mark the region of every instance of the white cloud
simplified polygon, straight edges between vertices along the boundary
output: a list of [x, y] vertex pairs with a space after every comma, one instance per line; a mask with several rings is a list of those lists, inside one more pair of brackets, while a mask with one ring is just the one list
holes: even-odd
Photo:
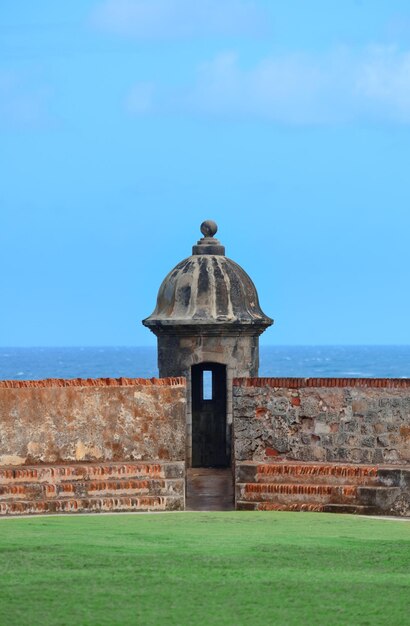
[[106, 0], [97, 6], [91, 16], [91, 22], [96, 28], [119, 35], [134, 37], [139, 39], [186, 38], [202, 36], [219, 36], [256, 35], [266, 32], [268, 21], [268, 12], [250, 0], [201, 0], [197, 2], [193, 0]]
[[393, 47], [376, 47], [371, 49], [367, 57], [362, 62], [359, 69], [356, 86], [358, 98], [363, 99], [374, 106], [378, 115], [382, 114], [394, 120], [410, 123], [410, 51], [399, 52]]
[[302, 55], [291, 55], [284, 57], [265, 58], [249, 69], [241, 69], [237, 55], [226, 52], [199, 68], [195, 84], [185, 96], [186, 105], [192, 110], [215, 115], [252, 116], [264, 117], [292, 122], [299, 122], [303, 110], [302, 119], [317, 117], [319, 113], [316, 109], [316, 94], [323, 89], [325, 78], [320, 69]]
[[[249, 67], [242, 67], [238, 56], [231, 52], [221, 54], [198, 68], [192, 84], [176, 92], [156, 86], [157, 99], [150, 91], [150, 109], [161, 112], [180, 112], [227, 117], [256, 117], [287, 124], [325, 124], [351, 122], [356, 120], [373, 122], [384, 121], [410, 124], [410, 52], [402, 52], [393, 47], [369, 47], [360, 51], [339, 48], [320, 56], [300, 53], [266, 57]], [[144, 112], [150, 110], [146, 105]]]

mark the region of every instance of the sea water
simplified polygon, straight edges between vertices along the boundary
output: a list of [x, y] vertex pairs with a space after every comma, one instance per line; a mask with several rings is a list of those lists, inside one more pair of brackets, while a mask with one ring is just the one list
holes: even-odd
[[[0, 348], [0, 379], [14, 379], [15, 380], [53, 378], [140, 377], [148, 378], [158, 376], [156, 347], [55, 347], [53, 348]], [[386, 377], [399, 378], [410, 377], [410, 346], [261, 346], [259, 376], [271, 377]]]

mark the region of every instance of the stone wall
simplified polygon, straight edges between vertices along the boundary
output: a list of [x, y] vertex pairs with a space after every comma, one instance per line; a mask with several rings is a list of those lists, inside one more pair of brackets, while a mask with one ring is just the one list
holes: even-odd
[[7, 513], [62, 511], [184, 509], [186, 393], [185, 380], [181, 378], [155, 379], [124, 379], [21, 381], [0, 381], [0, 512]]
[[267, 461], [278, 457], [302, 461], [386, 464], [410, 464], [410, 379], [277, 379], [251, 378], [234, 380], [233, 404], [234, 416], [235, 458], [240, 461]]
[[303, 510], [371, 514], [410, 515], [410, 379], [234, 379], [233, 419], [235, 466], [235, 494], [236, 508], [256, 510]]

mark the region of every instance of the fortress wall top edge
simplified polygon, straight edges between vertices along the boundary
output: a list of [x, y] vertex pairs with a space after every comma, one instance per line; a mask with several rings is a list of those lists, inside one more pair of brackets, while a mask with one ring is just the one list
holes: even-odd
[[94, 378], [52, 379], [54, 378], [39, 380], [0, 380], [0, 388], [38, 388], [61, 387], [114, 387], [137, 386], [185, 386], [186, 382], [184, 377], [151, 378], [131, 378], [121, 377], [119, 378]]
[[261, 377], [257, 378], [235, 378], [233, 381], [233, 387], [250, 387], [293, 388], [295, 389], [309, 387], [336, 387], [340, 388], [347, 387], [388, 388], [410, 388], [410, 378], [308, 378], [293, 378], [289, 377], [283, 378], [276, 377], [268, 378]]

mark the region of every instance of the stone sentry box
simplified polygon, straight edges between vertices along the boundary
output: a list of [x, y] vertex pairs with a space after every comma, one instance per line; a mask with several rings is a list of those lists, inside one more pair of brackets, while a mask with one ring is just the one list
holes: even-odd
[[[154, 312], [142, 322], [157, 336], [159, 377], [184, 376], [187, 381], [187, 443], [186, 458], [188, 467], [230, 466], [231, 462], [232, 382], [235, 377], [257, 376], [259, 363], [259, 335], [274, 322], [261, 311], [256, 288], [247, 273], [236, 263], [225, 256], [225, 249], [215, 237], [217, 225], [209, 219], [201, 224], [202, 238], [193, 246], [192, 255], [179, 263], [166, 277], [160, 287]], [[205, 388], [204, 375], [209, 371], [211, 391]]]

